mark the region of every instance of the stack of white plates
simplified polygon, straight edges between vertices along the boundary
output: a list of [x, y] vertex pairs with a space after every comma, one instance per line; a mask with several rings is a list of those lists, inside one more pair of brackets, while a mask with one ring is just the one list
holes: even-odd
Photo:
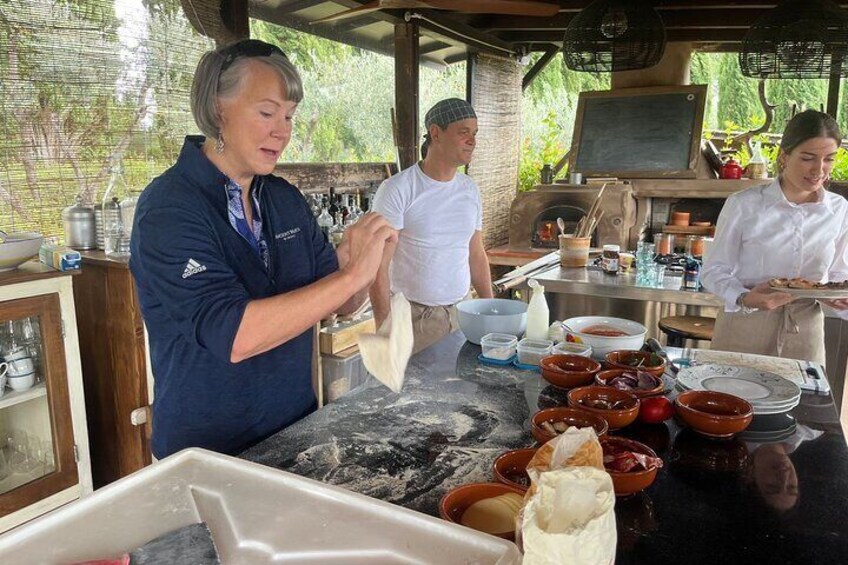
[[680, 369], [677, 378], [677, 385], [680, 390], [706, 390], [727, 393], [747, 400], [753, 407], [755, 415], [781, 414], [789, 411], [800, 403], [801, 391], [798, 385], [791, 381], [773, 373], [755, 370], [751, 368], [714, 364], [704, 364]]

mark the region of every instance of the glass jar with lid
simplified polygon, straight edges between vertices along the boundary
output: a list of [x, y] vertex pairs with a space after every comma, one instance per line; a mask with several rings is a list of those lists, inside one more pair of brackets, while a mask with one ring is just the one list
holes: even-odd
[[602, 270], [605, 274], [614, 275], [618, 274], [620, 258], [620, 245], [609, 244], [603, 246], [603, 251], [601, 263]]

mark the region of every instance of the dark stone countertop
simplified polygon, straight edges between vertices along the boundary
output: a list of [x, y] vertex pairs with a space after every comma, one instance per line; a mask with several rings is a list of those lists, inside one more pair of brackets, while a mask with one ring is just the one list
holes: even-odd
[[[831, 397], [806, 394], [793, 412], [797, 426], [788, 417], [756, 418], [755, 423], [786, 431], [770, 433], [770, 444], [761, 439], [706, 440], [671, 421], [660, 425], [632, 425], [620, 433], [653, 446], [665, 463], [653, 485], [633, 497], [616, 499], [619, 544], [617, 564], [742, 563], [848, 563], [848, 451]], [[394, 394], [373, 379], [346, 396], [248, 450], [241, 457], [437, 516], [440, 497], [454, 486], [492, 480], [491, 462], [503, 451], [533, 445], [528, 417], [539, 408], [564, 403], [564, 393], [547, 385], [538, 373], [479, 364], [479, 347], [465, 342], [461, 334], [454, 334], [411, 359], [402, 393]]]

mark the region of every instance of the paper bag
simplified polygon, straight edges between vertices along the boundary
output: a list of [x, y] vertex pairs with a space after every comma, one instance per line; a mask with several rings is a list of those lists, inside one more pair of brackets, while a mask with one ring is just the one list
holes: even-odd
[[615, 496], [611, 478], [604, 469], [602, 449], [594, 429], [571, 427], [539, 448], [526, 468], [532, 482], [525, 496], [524, 505], [518, 517], [516, 540], [523, 545], [525, 554], [523, 565], [557, 564], [582, 565], [611, 565], [614, 561], [617, 540], [614, 509]]
[[403, 385], [405, 374], [405, 370], [413, 348], [413, 331], [410, 304], [401, 292], [394, 295], [391, 301], [391, 313], [378, 330], [376, 334], [359, 334], [358, 339], [359, 348], [366, 370], [395, 393], [399, 393]]
[[571, 466], [588, 466], [604, 470], [603, 457], [603, 452], [594, 430], [588, 427], [584, 428], [570, 427], [563, 433], [550, 440], [538, 449], [528, 464], [526, 469], [531, 481], [531, 485], [525, 498], [525, 502], [534, 492], [541, 473]]
[[611, 478], [607, 472], [593, 467], [581, 466], [564, 468], [542, 473], [538, 476], [535, 494], [529, 498], [523, 510], [520, 527], [524, 556], [523, 565], [613, 565], [615, 558], [617, 536], [614, 509], [615, 496]]

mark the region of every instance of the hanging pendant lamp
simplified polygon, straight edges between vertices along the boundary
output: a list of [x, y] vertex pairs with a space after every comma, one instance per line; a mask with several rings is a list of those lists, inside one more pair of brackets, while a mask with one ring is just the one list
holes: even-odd
[[786, 0], [770, 11], [752, 25], [745, 37], [739, 55], [739, 63], [743, 75], [758, 78], [828, 78], [831, 74], [831, 67], [833, 63], [839, 76], [848, 76], [848, 12], [830, 0]]
[[566, 64], [572, 70], [588, 72], [612, 72], [648, 68], [658, 63], [664, 52], [666, 40], [665, 28], [659, 15], [647, 0], [597, 0], [578, 13], [570, 22], [564, 36], [563, 53]]

